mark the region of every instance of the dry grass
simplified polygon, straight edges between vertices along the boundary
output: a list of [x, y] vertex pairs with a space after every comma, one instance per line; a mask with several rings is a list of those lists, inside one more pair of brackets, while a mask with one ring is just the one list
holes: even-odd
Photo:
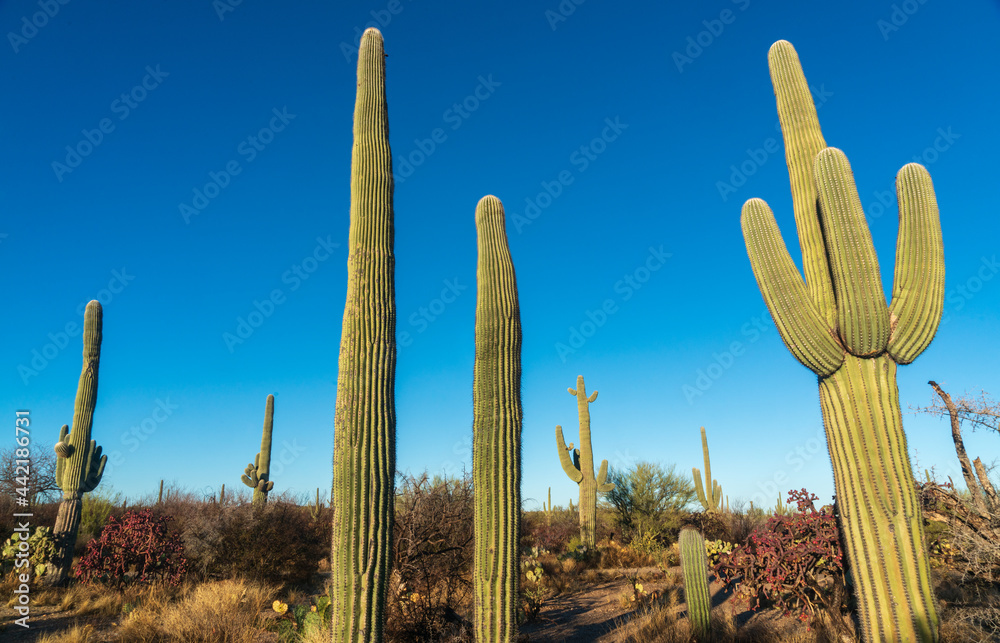
[[43, 634], [37, 639], [35, 643], [99, 643], [101, 640], [91, 625], [74, 625], [71, 629], [56, 633], [48, 634], [50, 633]]
[[150, 600], [133, 610], [123, 621], [119, 630], [120, 640], [138, 643], [170, 642], [187, 643], [241, 643], [258, 640], [266, 624], [260, 613], [269, 607], [275, 598], [275, 588], [239, 580], [228, 580], [203, 584], [188, 590], [179, 602]]
[[[678, 589], [674, 588], [664, 592], [661, 599], [621, 626], [617, 631], [619, 643], [689, 643], [694, 640], [689, 621], [680, 608]], [[738, 628], [733, 618], [726, 616], [723, 609], [714, 609], [711, 634], [706, 640], [698, 639], [699, 643], [811, 643], [827, 640], [814, 631], [808, 631], [804, 628], [792, 629], [766, 619], [755, 618]]]

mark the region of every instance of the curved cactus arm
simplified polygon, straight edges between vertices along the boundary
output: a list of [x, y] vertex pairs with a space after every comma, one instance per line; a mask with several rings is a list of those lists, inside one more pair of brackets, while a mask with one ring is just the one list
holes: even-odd
[[93, 491], [99, 484], [102, 479], [107, 461], [107, 455], [102, 455], [103, 448], [97, 445], [95, 440], [91, 440], [85, 472], [87, 472], [86, 477], [82, 485], [81, 490], [87, 492]]
[[834, 290], [830, 275], [823, 233], [816, 213], [817, 191], [813, 176], [815, 155], [826, 146], [809, 86], [801, 66], [797, 53], [791, 43], [782, 40], [773, 44], [768, 53], [768, 64], [773, 86], [781, 90], [775, 92], [778, 114], [785, 145], [796, 224], [803, 260], [803, 269], [809, 297], [829, 329], [836, 324]]
[[874, 356], [884, 351], [889, 337], [889, 315], [883, 290], [876, 253], [848, 160], [842, 151], [828, 146], [815, 158], [815, 179], [819, 189], [820, 212], [825, 236], [837, 304], [838, 329], [846, 350], [859, 357]]
[[592, 403], [597, 400], [598, 395], [598, 391], [594, 390], [592, 393], [587, 399], [588, 403]]
[[570, 458], [569, 451], [573, 448], [572, 444], [567, 448], [563, 434], [562, 427], [557, 425], [556, 430], [557, 448], [561, 464], [563, 469], [572, 481], [579, 483], [583, 480], [583, 475], [579, 468], [578, 455], [576, 464]]
[[56, 477], [57, 485], [61, 488], [65, 488], [63, 482], [67, 465], [68, 458], [72, 455], [73, 447], [67, 442], [68, 432], [68, 424], [61, 427], [59, 440], [54, 447], [57, 456]]
[[607, 482], [608, 468], [608, 461], [606, 460], [602, 460], [596, 480], [597, 484], [597, 491], [603, 493], [609, 493], [615, 489], [615, 484]]
[[771, 209], [762, 199], [752, 198], [745, 203], [742, 210], [741, 223], [751, 265], [759, 287], [784, 344], [797, 360], [821, 376], [829, 376], [843, 364], [845, 352], [836, 337], [833, 327], [821, 315], [786, 248]]
[[912, 162], [903, 167], [897, 175], [896, 186], [899, 209], [899, 229], [897, 241], [893, 296], [889, 309], [891, 328], [888, 352], [898, 364], [909, 364], [930, 344], [939, 325], [943, 311], [945, 274], [943, 245], [938, 207], [931, 177], [923, 166]]
[[693, 466], [692, 472], [697, 498], [704, 508], [710, 508], [710, 503], [708, 498], [706, 495], [704, 486], [702, 482], [702, 476], [701, 471], [697, 468]]

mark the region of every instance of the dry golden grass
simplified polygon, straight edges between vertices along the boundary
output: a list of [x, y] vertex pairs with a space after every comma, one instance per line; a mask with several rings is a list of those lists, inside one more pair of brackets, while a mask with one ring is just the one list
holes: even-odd
[[170, 642], [187, 643], [244, 643], [258, 640], [265, 626], [261, 613], [273, 603], [276, 593], [274, 588], [238, 580], [228, 580], [203, 584], [191, 589], [177, 602], [149, 600], [130, 612], [118, 629], [120, 640], [138, 643]]
[[44, 634], [36, 640], [36, 643], [99, 643], [101, 640], [91, 625], [75, 625], [71, 628], [58, 633], [48, 634]]
[[[679, 608], [679, 593], [676, 588], [665, 592], [660, 600], [620, 627], [617, 631], [619, 643], [688, 643], [693, 640], [690, 623]], [[817, 641], [816, 633], [807, 631], [791, 632], [765, 620], [753, 620], [738, 629], [733, 619], [724, 615], [720, 608], [713, 611], [711, 635], [708, 639], [698, 639], [700, 643], [812, 643]]]

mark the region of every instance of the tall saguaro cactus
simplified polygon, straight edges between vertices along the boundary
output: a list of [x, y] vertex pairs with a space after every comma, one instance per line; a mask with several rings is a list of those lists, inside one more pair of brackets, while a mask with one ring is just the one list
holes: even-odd
[[596, 504], [598, 492], [606, 493], [614, 489], [615, 485], [607, 482], [608, 460], [602, 460], [598, 474], [594, 475], [594, 462], [591, 439], [589, 405], [597, 399], [598, 393], [595, 389], [589, 397], [586, 393], [583, 375], [578, 375], [577, 380], [577, 389], [568, 388], [568, 392], [577, 398], [579, 421], [580, 448], [574, 448], [573, 442], [566, 446], [561, 426], [557, 425], [556, 430], [557, 449], [562, 467], [571, 480], [579, 484], [579, 512], [581, 535], [581, 542], [591, 548], [596, 547]]
[[80, 526], [83, 494], [95, 489], [102, 479], [107, 457], [91, 436], [94, 410], [96, 405], [102, 331], [102, 306], [95, 299], [87, 304], [84, 316], [83, 345], [83, 365], [75, 401], [72, 430], [66, 424], [61, 428], [59, 440], [54, 447], [57, 457], [56, 481], [63, 493], [53, 532], [56, 548], [53, 560], [53, 573], [46, 576], [45, 583], [59, 586], [67, 579]]
[[248, 464], [241, 478], [242, 482], [253, 490], [252, 504], [259, 506], [266, 505], [268, 494], [273, 488], [273, 482], [269, 477], [269, 469], [271, 453], [274, 409], [274, 395], [267, 395], [266, 402], [265, 415], [260, 452], [255, 456], [254, 464]]
[[475, 636], [476, 643], [497, 643], [517, 640], [517, 628], [521, 494], [521, 432], [522, 428], [521, 381], [521, 327], [515, 274], [506, 234], [504, 212], [500, 199], [486, 195], [477, 205], [475, 216], [478, 240], [477, 295], [473, 404], [474, 455], [473, 470], [475, 493], [475, 560], [474, 564]]
[[394, 400], [396, 352], [393, 235], [393, 181], [385, 87], [385, 57], [383, 39], [377, 28], [366, 29], [360, 42], [352, 162], [347, 294], [342, 327], [335, 418], [332, 501], [333, 511], [332, 570], [333, 642], [338, 643], [378, 642], [382, 640], [385, 602], [390, 570], [394, 496], [396, 418]]
[[942, 315], [944, 288], [943, 246], [937, 205], [929, 173], [917, 163], [904, 166], [895, 179], [900, 220], [892, 302], [886, 306], [876, 255], [848, 161], [842, 151], [826, 146], [798, 57], [790, 42], [778, 41], [769, 51], [769, 63], [784, 139], [805, 276], [804, 282], [786, 249], [771, 210], [762, 199], [750, 199], [742, 208], [742, 228], [755, 277], [784, 343], [795, 357], [817, 374], [823, 418], [833, 467], [840, 517], [864, 638], [869, 643], [888, 641], [938, 641], [938, 626], [922, 529], [922, 518], [903, 432], [896, 379], [897, 364], [909, 364], [930, 344]]
[[722, 507], [722, 489], [718, 482], [712, 478], [709, 451], [705, 428], [701, 426], [701, 435], [705, 473], [705, 480], [703, 485], [700, 469], [692, 467], [692, 471], [697, 497], [706, 512], [716, 512]]

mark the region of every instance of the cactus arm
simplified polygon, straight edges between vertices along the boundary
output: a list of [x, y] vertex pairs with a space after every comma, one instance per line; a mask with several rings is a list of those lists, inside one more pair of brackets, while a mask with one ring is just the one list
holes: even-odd
[[607, 482], [608, 468], [608, 462], [605, 458], [601, 463], [598, 475], [596, 480], [597, 484], [597, 491], [601, 493], [609, 493], [615, 489], [615, 484]]
[[940, 323], [943, 309], [945, 275], [943, 245], [938, 207], [930, 175], [921, 165], [912, 163], [903, 167], [897, 175], [896, 186], [899, 209], [899, 230], [897, 242], [893, 297], [889, 308], [892, 330], [888, 346], [889, 353], [898, 364], [909, 364], [930, 344]]
[[770, 49], [768, 55], [769, 72], [774, 86], [778, 114], [786, 149], [786, 160], [789, 172], [795, 219], [803, 260], [803, 269], [810, 299], [815, 306], [827, 328], [833, 328], [836, 322], [834, 292], [829, 270], [823, 233], [815, 213], [817, 190], [813, 177], [813, 165], [816, 154], [826, 146], [810, 90], [794, 48], [788, 41], [777, 41]]
[[561, 465], [563, 469], [571, 480], [579, 484], [583, 479], [583, 475], [580, 470], [578, 465], [574, 465], [574, 462], [570, 459], [569, 450], [573, 446], [567, 447], [563, 435], [562, 427], [557, 425], [556, 430], [557, 448]]
[[889, 337], [889, 316], [880, 276], [878, 261], [849, 163], [843, 152], [835, 148], [826, 148], [817, 155], [815, 162], [815, 177], [819, 190], [820, 213], [827, 241], [830, 267], [834, 285], [839, 333], [846, 349], [856, 356], [874, 356], [884, 351]]
[[845, 352], [837, 340], [832, 325], [827, 322], [814, 302], [788, 252], [770, 208], [763, 200], [754, 198], [747, 201], [743, 207], [741, 223], [751, 265], [759, 287], [784, 344], [798, 361], [821, 376], [833, 374], [843, 361]]
[[704, 427], [700, 428], [703, 451], [703, 458], [705, 469], [705, 480], [706, 492], [710, 484], [712, 487], [713, 496], [712, 500], [714, 509], [714, 491], [715, 493], [714, 482], [711, 473], [710, 456], [709, 447], [707, 439], [707, 435]]
[[708, 498], [707, 498], [703, 484], [701, 471], [697, 468], [693, 466], [692, 473], [697, 497], [703, 508], [707, 509], [711, 506]]
[[598, 395], [598, 391], [593, 391], [591, 395], [587, 398], [588, 403], [592, 403], [597, 400]]

